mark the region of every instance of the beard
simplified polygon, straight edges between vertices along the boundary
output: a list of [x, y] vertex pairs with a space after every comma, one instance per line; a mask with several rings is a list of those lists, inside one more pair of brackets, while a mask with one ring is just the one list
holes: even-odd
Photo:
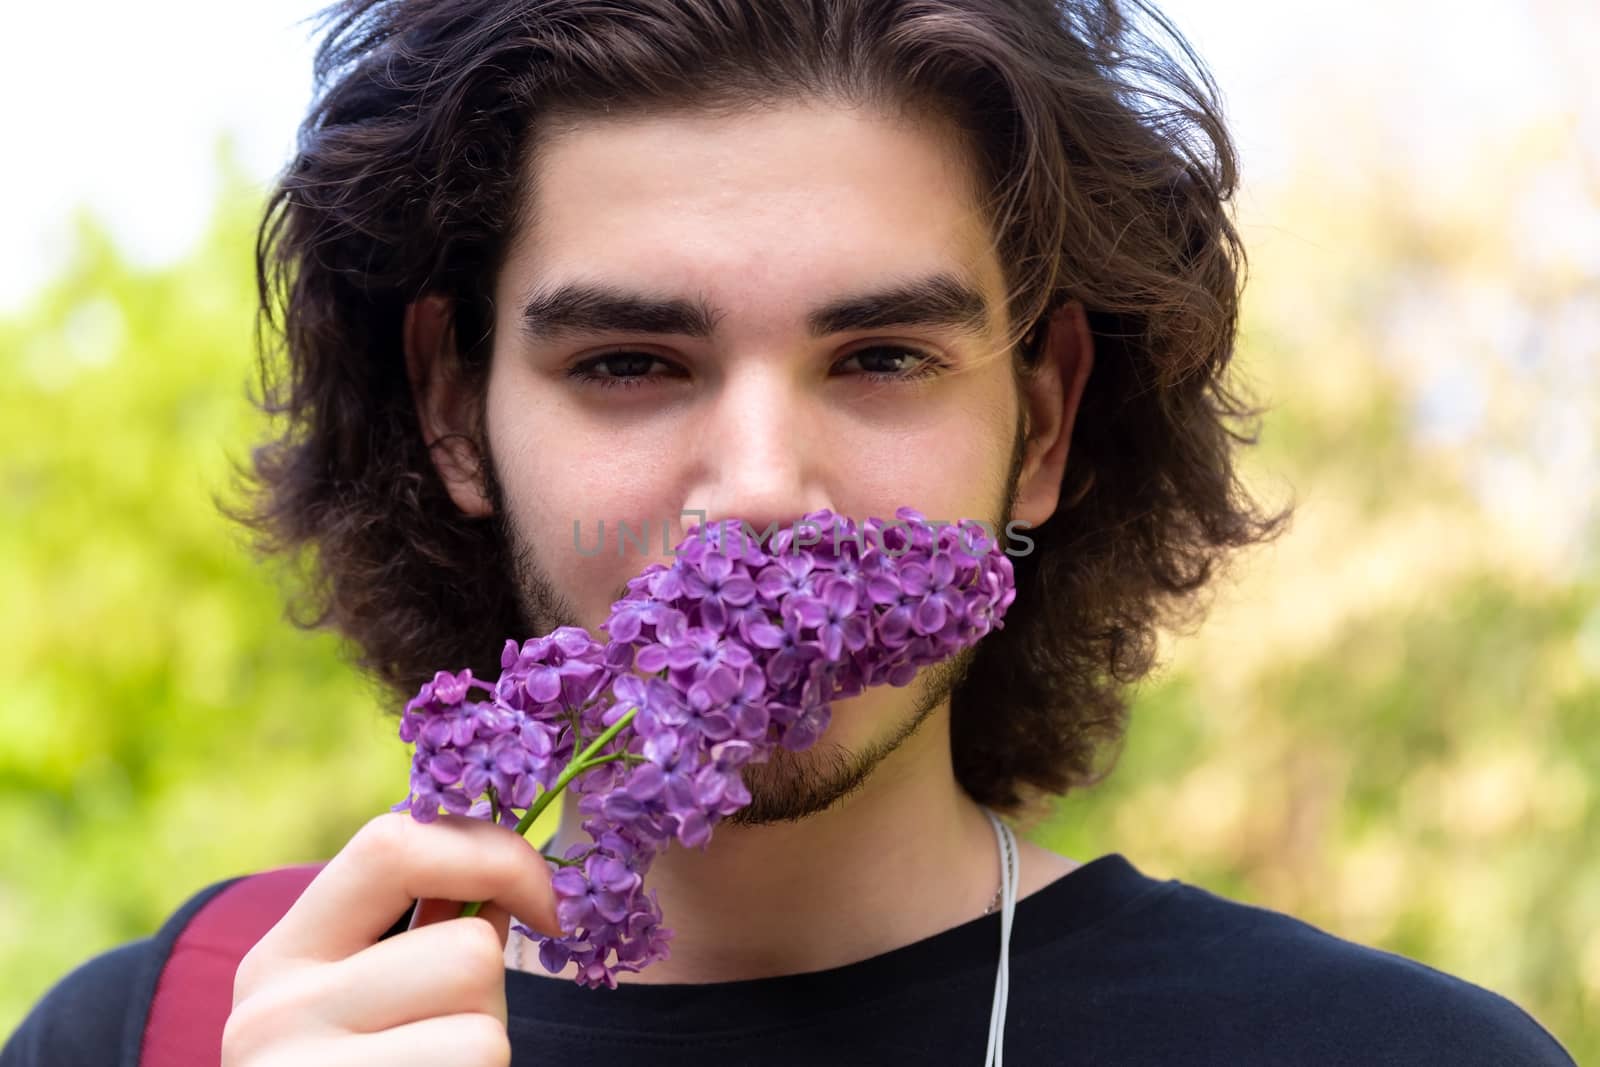
[[[877, 736], [857, 750], [829, 740], [827, 731], [805, 751], [795, 752], [776, 745], [765, 762], [746, 764], [741, 774], [752, 801], [721, 821], [737, 826], [755, 826], [798, 821], [828, 810], [862, 788], [877, 766], [912, 737], [949, 699], [964, 679], [976, 652], [976, 645], [963, 648], [952, 658], [919, 671], [910, 686], [912, 693], [911, 707], [897, 719], [887, 736]], [[559, 626], [586, 628], [575, 605], [561, 594], [540, 563], [532, 543], [517, 526], [514, 509], [508, 507], [491, 450], [483, 447], [485, 488], [513, 574], [523, 634], [544, 636]], [[1019, 418], [1001, 498], [1001, 515], [994, 526], [998, 538], [1011, 520], [1022, 464], [1026, 430]], [[621, 599], [627, 592], [625, 585], [612, 599]]]
[[953, 658], [920, 671], [913, 681], [914, 704], [898, 721], [891, 736], [871, 739], [862, 749], [853, 750], [840, 743], [829, 741], [827, 731], [805, 751], [796, 752], [775, 745], [767, 762], [746, 764], [741, 775], [752, 801], [722, 820], [734, 826], [753, 826], [796, 821], [826, 811], [859, 790], [881, 762], [917, 733], [929, 717], [948, 700], [957, 683], [964, 677], [973, 654], [971, 647], [962, 650]]

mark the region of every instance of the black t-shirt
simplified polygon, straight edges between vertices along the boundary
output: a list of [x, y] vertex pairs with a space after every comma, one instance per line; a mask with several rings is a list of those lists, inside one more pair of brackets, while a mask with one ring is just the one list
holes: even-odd
[[[1204, 1064], [1572, 1066], [1573, 1061], [1553, 1037], [1518, 1006], [1497, 994], [1402, 957], [1348, 942], [1281, 913], [1231, 901], [1179, 881], [1150, 879], [1116, 853], [1088, 863], [1016, 903], [1003, 1057], [1008, 1064]], [[998, 964], [1000, 917], [996, 912], [871, 958], [827, 970], [747, 981], [700, 984], [630, 984], [590, 991], [565, 978], [508, 972], [509, 1029], [516, 1064], [581, 1063], [586, 1067], [657, 1065], [982, 1065]], [[137, 1046], [137, 989], [166, 952], [160, 934], [98, 955], [67, 976], [38, 1004], [0, 1054], [0, 1067], [131, 1064], [125, 1049]]]

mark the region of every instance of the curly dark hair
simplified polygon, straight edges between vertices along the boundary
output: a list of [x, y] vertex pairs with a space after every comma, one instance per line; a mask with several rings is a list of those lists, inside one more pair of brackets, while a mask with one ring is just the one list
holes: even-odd
[[[1014, 364], [1023, 375], [1038, 361], [1037, 327], [1066, 300], [1083, 303], [1095, 344], [1094, 367], [1078, 410], [1057, 514], [1033, 531], [1033, 552], [1013, 557], [1019, 592], [1002, 628], [978, 644], [951, 696], [954, 772], [974, 800], [1015, 817], [1043, 814], [1052, 799], [1109, 774], [1125, 730], [1130, 687], [1155, 667], [1157, 630], [1203, 615], [1198, 595], [1233, 550], [1276, 536], [1291, 512], [1264, 513], [1235, 475], [1235, 444], [1254, 444], [1258, 412], [1228, 379], [1246, 259], [1227, 207], [1236, 185], [1236, 157], [1210, 75], [1168, 20], [1144, 3], [1081, 0], [347, 0], [327, 9], [315, 63], [317, 95], [257, 233], [261, 408], [279, 421], [243, 473], [249, 500], [229, 513], [254, 531], [258, 550], [300, 565], [290, 616], [299, 626], [337, 629], [358, 665], [403, 700], [442, 666], [494, 677], [502, 644], [523, 625], [504, 528], [456, 510], [429, 456], [403, 359], [402, 322], [406, 306], [427, 292], [450, 297], [458, 372], [480, 390], [487, 382], [493, 283], [526, 197], [527, 163], [545, 119], [619, 110], [727, 110], [795, 96], [933, 108], [969, 140], [1007, 282]], [[1177, 43], [1177, 56], [1139, 26], [1140, 13]]]

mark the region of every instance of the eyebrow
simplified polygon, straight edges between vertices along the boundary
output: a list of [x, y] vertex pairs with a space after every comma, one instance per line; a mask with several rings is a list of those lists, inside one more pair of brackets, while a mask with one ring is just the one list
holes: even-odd
[[[524, 303], [521, 319], [523, 331], [534, 340], [553, 341], [569, 336], [611, 332], [682, 335], [702, 339], [710, 338], [724, 313], [710, 306], [703, 298], [689, 300], [635, 292], [608, 284], [571, 282], [537, 291]], [[820, 338], [836, 333], [897, 327], [945, 328], [979, 336], [987, 335], [990, 324], [989, 306], [978, 287], [965, 277], [951, 272], [939, 272], [868, 292], [840, 297], [809, 312], [806, 321], [811, 336]]]

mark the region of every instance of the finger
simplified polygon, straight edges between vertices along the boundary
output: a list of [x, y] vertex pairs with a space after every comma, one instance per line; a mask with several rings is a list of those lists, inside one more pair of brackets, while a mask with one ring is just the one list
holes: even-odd
[[343, 960], [305, 970], [296, 998], [316, 1020], [332, 1028], [361, 1033], [374, 1033], [434, 1016], [480, 1013], [506, 1022], [505, 975], [502, 940], [482, 917], [467, 917], [431, 924], [382, 941]]
[[402, 1025], [382, 1032], [329, 1041], [306, 1049], [296, 1062], [318, 1064], [322, 1067], [370, 1067], [375, 1063], [387, 1067], [434, 1067], [446, 1063], [463, 1067], [507, 1067], [512, 1062], [509, 1038], [504, 1024], [491, 1016], [460, 1014], [430, 1018]]
[[385, 813], [368, 822], [318, 874], [277, 924], [257, 944], [255, 954], [264, 959], [340, 960], [372, 945], [420, 899], [493, 902], [550, 936], [561, 936], [551, 881], [553, 867], [527, 840], [509, 828], [466, 816], [442, 815], [433, 823], [419, 823], [407, 813]]

